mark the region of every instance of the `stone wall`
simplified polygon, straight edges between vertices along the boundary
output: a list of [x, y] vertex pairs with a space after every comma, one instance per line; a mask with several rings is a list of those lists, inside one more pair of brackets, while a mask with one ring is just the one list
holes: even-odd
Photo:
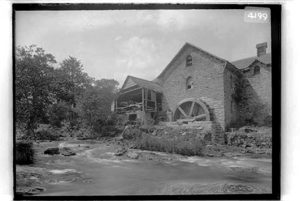
[[230, 128], [230, 127], [234, 127], [237, 123], [239, 119], [238, 106], [238, 104], [235, 98], [236, 94], [237, 85], [239, 84], [238, 80], [239, 78], [237, 74], [232, 72], [227, 68], [225, 68], [224, 73], [224, 98], [225, 118], [225, 126], [226, 130]]
[[247, 148], [247, 147], [254, 148], [269, 148], [267, 149], [272, 148], [272, 129], [268, 127], [253, 128], [249, 127], [244, 127], [239, 130], [234, 132], [229, 132], [225, 134], [225, 144], [232, 146]]
[[[271, 86], [272, 88], [271, 78], [271, 74], [270, 69], [263, 64], [257, 62], [253, 64], [250, 67], [252, 75], [246, 75], [252, 88], [253, 88], [257, 95], [259, 99], [262, 103], [266, 105], [268, 114], [272, 114], [272, 91]], [[258, 66], [260, 67], [260, 71], [258, 74], [254, 75], [253, 74], [253, 70], [254, 66]]]
[[269, 108], [260, 98], [256, 91], [251, 84], [248, 78], [244, 77], [239, 80], [240, 84], [238, 85], [239, 87], [237, 95], [238, 102], [239, 120], [239, 126], [248, 125], [267, 125], [266, 120], [268, 119], [269, 113]]
[[214, 122], [210, 121], [201, 121], [197, 122], [192, 123], [179, 125], [175, 122], [167, 122], [160, 125], [154, 126], [155, 132], [152, 132], [157, 136], [163, 136], [169, 138], [169, 139], [176, 138], [176, 136], [187, 136], [193, 138], [197, 138], [202, 140], [207, 144], [217, 143], [218, 144], [224, 144], [224, 136], [223, 131], [221, 131], [215, 126]]
[[[201, 100], [208, 105], [214, 115], [212, 120], [218, 122], [224, 130], [225, 125], [224, 102], [224, 82], [223, 77], [224, 63], [218, 60], [213, 57], [205, 55], [201, 52], [195, 52], [192, 48], [186, 50], [184, 54], [173, 64], [174, 66], [170, 69], [175, 69], [171, 72], [169, 72], [169, 76], [163, 81], [162, 85], [164, 90], [163, 93], [168, 104], [168, 108], [174, 113], [177, 107], [179, 102], [185, 99], [190, 98], [197, 98]], [[186, 81], [188, 77], [192, 77], [193, 81], [193, 89], [186, 89]], [[192, 57], [192, 61], [193, 65], [186, 67], [185, 62], [185, 57], [190, 54]]]

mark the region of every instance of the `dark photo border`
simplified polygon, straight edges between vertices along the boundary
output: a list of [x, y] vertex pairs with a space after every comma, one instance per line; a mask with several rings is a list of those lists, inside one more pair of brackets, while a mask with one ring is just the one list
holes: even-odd
[[[188, 200], [269, 200], [280, 200], [280, 182], [281, 178], [280, 174], [281, 126], [281, 4], [71, 4], [43, 3], [41, 4], [12, 4], [12, 30], [13, 48], [12, 52], [13, 58], [13, 121], [13, 183], [14, 200], [110, 200], [118, 200], [123, 199], [130, 200], [177, 200], [181, 199]], [[272, 193], [268, 194], [212, 194], [190, 195], [144, 195], [100, 196], [30, 196], [20, 195], [16, 193], [16, 149], [15, 145], [16, 139], [16, 114], [15, 83], [15, 54], [16, 46], [15, 42], [16, 36], [16, 18], [15, 20], [16, 11], [66, 10], [119, 10], [172, 9], [243, 9], [248, 6], [269, 8], [271, 11], [271, 37], [272, 69], [272, 117], [273, 121], [272, 132]]]

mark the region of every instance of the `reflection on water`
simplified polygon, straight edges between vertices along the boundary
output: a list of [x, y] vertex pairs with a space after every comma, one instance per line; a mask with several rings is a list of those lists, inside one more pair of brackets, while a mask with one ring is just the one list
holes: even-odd
[[154, 194], [190, 194], [194, 193], [198, 194], [205, 193], [270, 193], [271, 189], [271, 161], [267, 159], [246, 159], [240, 158], [228, 159], [189, 157], [182, 158], [179, 160], [165, 161], [138, 160], [119, 158], [114, 156], [114, 152], [108, 147], [104, 146], [88, 150], [71, 157], [72, 161], [69, 163], [56, 163], [61, 169], [57, 168], [50, 170], [53, 174], [60, 175], [69, 175], [65, 182], [50, 182], [45, 186], [47, 190], [38, 195], [130, 195], [143, 194], [147, 195]]

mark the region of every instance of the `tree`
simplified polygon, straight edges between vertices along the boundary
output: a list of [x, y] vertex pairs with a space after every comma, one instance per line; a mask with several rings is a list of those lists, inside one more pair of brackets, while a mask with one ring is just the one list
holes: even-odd
[[53, 84], [55, 84], [56, 92], [56, 99], [64, 101], [72, 105], [76, 104], [75, 98], [78, 96], [83, 92], [83, 90], [90, 86], [93, 80], [91, 77], [89, 77], [87, 73], [83, 72], [83, 67], [80, 61], [74, 57], [70, 57], [66, 59], [60, 64], [60, 68], [56, 69], [55, 72], [56, 82]]
[[94, 85], [86, 89], [79, 100], [79, 105], [80, 115], [83, 120], [87, 125], [92, 127], [94, 128], [102, 124], [107, 118], [111, 113], [110, 107], [113, 100], [115, 96], [117, 90], [118, 82], [114, 80], [103, 79], [95, 82]]
[[53, 94], [51, 91], [51, 85], [53, 78], [53, 73], [54, 69], [52, 65], [56, 63], [54, 56], [45, 52], [42, 48], [37, 47], [34, 45], [27, 47], [17, 47], [16, 51], [15, 70], [15, 97], [16, 117], [17, 123], [25, 124], [25, 127], [29, 134], [32, 133], [38, 121], [43, 121], [46, 117], [46, 111], [48, 106], [54, 101]]

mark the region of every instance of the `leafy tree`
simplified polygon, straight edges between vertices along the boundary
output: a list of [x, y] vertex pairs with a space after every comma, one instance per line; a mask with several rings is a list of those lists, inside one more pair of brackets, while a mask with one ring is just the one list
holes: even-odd
[[75, 98], [78, 96], [83, 92], [83, 90], [90, 86], [93, 80], [91, 77], [89, 77], [87, 73], [83, 72], [83, 67], [80, 61], [74, 57], [70, 57], [66, 59], [60, 64], [60, 68], [56, 69], [55, 72], [56, 82], [54, 83], [56, 90], [56, 96], [58, 100], [61, 100], [67, 102], [72, 105], [76, 104]]
[[102, 79], [103, 80], [96, 81], [93, 86], [86, 89], [82, 95], [79, 101], [79, 108], [81, 117], [87, 125], [92, 127], [98, 131], [100, 126], [104, 123], [107, 118], [111, 113], [110, 107], [113, 100], [115, 96], [117, 90], [118, 82], [114, 80]]
[[42, 48], [37, 47], [34, 45], [27, 47], [17, 47], [16, 51], [15, 70], [15, 97], [16, 102], [15, 106], [16, 112], [16, 117], [17, 123], [21, 123], [25, 124], [25, 128], [29, 133], [33, 133], [33, 130], [36, 126], [37, 122], [45, 120], [47, 107], [55, 101], [53, 95], [51, 91], [51, 83], [53, 79], [53, 73], [54, 69], [52, 65], [56, 63], [54, 56], [45, 52]]
[[49, 121], [50, 125], [56, 127], [60, 128], [61, 126], [62, 121], [67, 120], [69, 111], [71, 111], [70, 107], [64, 102], [59, 102], [59, 103], [51, 105], [49, 109]]

